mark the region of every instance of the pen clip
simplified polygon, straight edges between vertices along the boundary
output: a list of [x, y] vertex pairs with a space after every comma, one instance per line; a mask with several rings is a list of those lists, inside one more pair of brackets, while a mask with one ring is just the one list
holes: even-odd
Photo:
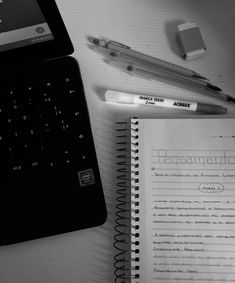
[[114, 41], [108, 41], [107, 46], [108, 48], [110, 43], [117, 46], [122, 47], [126, 49], [132, 49], [130, 47], [121, 43]]

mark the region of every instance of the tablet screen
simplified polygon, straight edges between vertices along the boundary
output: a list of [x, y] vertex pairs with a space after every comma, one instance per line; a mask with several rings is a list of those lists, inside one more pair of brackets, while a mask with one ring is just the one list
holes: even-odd
[[54, 37], [48, 25], [36, 0], [0, 0], [0, 51], [4, 51], [21, 47], [35, 44], [54, 39]]

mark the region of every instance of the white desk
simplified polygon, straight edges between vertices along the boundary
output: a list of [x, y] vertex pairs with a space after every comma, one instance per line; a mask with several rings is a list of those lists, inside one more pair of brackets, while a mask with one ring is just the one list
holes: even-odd
[[[112, 245], [114, 220], [116, 183], [115, 176], [115, 137], [114, 126], [116, 121], [128, 117], [132, 114], [146, 115], [179, 114], [189, 114], [184, 112], [144, 107], [132, 108], [107, 105], [104, 101], [104, 90], [110, 89], [149, 94], [153, 94], [197, 101], [208, 103], [221, 104], [228, 107], [228, 115], [235, 115], [235, 106], [229, 104], [208, 96], [161, 82], [151, 81], [129, 76], [105, 64], [100, 56], [88, 49], [87, 36], [96, 36], [118, 41], [149, 54], [195, 70], [209, 78], [213, 84], [218, 85], [227, 93], [235, 97], [235, 1], [231, 0], [128, 0], [56, 0], [74, 45], [75, 49], [74, 55], [79, 62], [84, 83], [101, 173], [108, 210], [108, 220], [103, 226], [38, 240], [6, 247], [0, 247], [0, 283], [48, 283], [113, 282], [113, 258], [115, 251]], [[207, 48], [207, 52], [205, 56], [187, 63], [180, 57], [178, 47], [175, 40], [176, 25], [186, 21], [193, 21], [199, 26]]]

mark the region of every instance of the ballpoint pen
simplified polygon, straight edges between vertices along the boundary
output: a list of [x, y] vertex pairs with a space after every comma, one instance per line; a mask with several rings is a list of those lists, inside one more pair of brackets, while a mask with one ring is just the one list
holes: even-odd
[[193, 77], [201, 79], [208, 80], [207, 78], [206, 78], [200, 74], [194, 71], [178, 65], [150, 56], [140, 52], [134, 50], [127, 46], [117, 42], [113, 41], [106, 41], [101, 39], [93, 38], [90, 37], [89, 40], [94, 44], [101, 47], [106, 48], [111, 51], [115, 51], [127, 56], [133, 60], [132, 64], [133, 63], [137, 63], [141, 62], [147, 65], [150, 65], [160, 67], [165, 69], [171, 72], [177, 73], [184, 76], [189, 77]]
[[182, 84], [186, 84], [192, 86], [201, 88], [206, 89], [219, 95], [221, 93], [217, 91], [216, 87], [206, 81], [196, 80], [192, 78], [188, 78], [168, 72], [157, 71], [157, 69], [156, 68], [154, 73], [148, 70], [143, 69], [132, 64], [129, 64], [125, 62], [122, 62], [114, 60], [105, 60], [106, 63], [114, 67], [118, 68], [118, 69], [127, 73], [130, 75], [134, 75], [143, 78], [151, 80], [156, 80], [163, 79], [168, 81], [166, 82], [174, 82]]
[[138, 104], [142, 105], [153, 106], [164, 107], [168, 108], [185, 110], [205, 113], [208, 114], [224, 114], [227, 112], [227, 108], [217, 105], [210, 104], [200, 103], [189, 101], [185, 101], [166, 98], [153, 96], [135, 94], [120, 92], [110, 90], [106, 90], [105, 96], [106, 102], [126, 104], [129, 105], [138, 105]]
[[163, 68], [159, 67], [154, 67], [150, 65], [146, 68], [146, 65], [141, 62], [139, 62], [137, 66], [130, 61], [127, 56], [114, 52], [102, 47], [92, 46], [91, 49], [100, 54], [111, 61], [116, 62], [117, 66], [119, 64], [124, 66], [125, 68], [125, 64], [129, 64], [135, 66], [135, 68], [141, 68], [143, 71], [142, 73], [144, 73], [144, 69], [145, 70], [156, 74], [160, 76], [166, 76], [168, 77], [177, 79], [182, 81], [191, 83], [196, 85], [205, 87], [211, 90], [216, 92], [221, 91], [221, 89], [214, 85], [206, 81], [197, 79], [198, 78], [191, 77], [187, 77], [180, 75], [181, 74], [171, 72]]

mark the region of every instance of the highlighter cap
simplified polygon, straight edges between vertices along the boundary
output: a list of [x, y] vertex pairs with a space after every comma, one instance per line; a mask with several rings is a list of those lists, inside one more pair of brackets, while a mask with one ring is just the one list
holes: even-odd
[[197, 111], [202, 112], [209, 114], [226, 114], [227, 112], [227, 108], [223, 107], [219, 105], [213, 105], [201, 103], [198, 103], [197, 106]]
[[128, 104], [134, 104], [134, 96], [132, 94], [120, 92], [109, 90], [107, 90], [105, 94], [106, 103], [107, 102], [115, 103]]

